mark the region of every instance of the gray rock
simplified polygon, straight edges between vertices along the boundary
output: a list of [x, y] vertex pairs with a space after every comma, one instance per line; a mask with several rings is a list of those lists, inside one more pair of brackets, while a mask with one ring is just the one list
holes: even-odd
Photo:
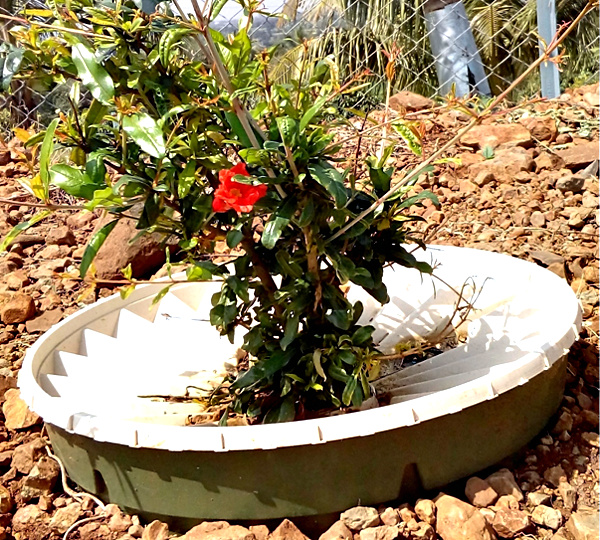
[[298, 528], [293, 522], [288, 519], [284, 519], [280, 524], [273, 532], [270, 537], [271, 540], [309, 540]]
[[563, 411], [555, 425], [552, 430], [553, 433], [558, 434], [562, 433], [564, 431], [571, 431], [573, 427], [573, 417], [568, 411]]
[[424, 522], [419, 522], [417, 530], [411, 531], [411, 540], [435, 540], [436, 536], [435, 530], [433, 526], [428, 523]]
[[495, 505], [497, 508], [514, 509], [519, 509], [519, 502], [514, 495], [503, 495], [496, 501]]
[[396, 540], [400, 535], [400, 530], [398, 526], [393, 526], [381, 525], [383, 526], [369, 527], [371, 528], [362, 529], [359, 534], [360, 540]]
[[493, 530], [484, 517], [477, 508], [463, 501], [448, 495], [442, 494], [435, 499], [437, 511], [436, 522], [436, 531], [443, 540], [493, 540], [495, 537]]
[[432, 500], [426, 499], [418, 499], [415, 505], [415, 512], [420, 520], [431, 525], [434, 525], [436, 520], [436, 509], [435, 504]]
[[2, 409], [5, 419], [5, 426], [10, 430], [16, 430], [31, 427], [41, 422], [41, 418], [34, 412], [30, 410], [25, 402], [21, 399], [19, 389], [12, 388], [5, 391], [5, 400]]
[[558, 510], [544, 505], [540, 505], [535, 508], [532, 513], [531, 518], [534, 523], [556, 530], [562, 525], [562, 513]]
[[551, 495], [543, 492], [531, 492], [527, 494], [527, 505], [532, 506], [546, 505], [551, 503]]
[[512, 538], [524, 532], [530, 527], [531, 523], [529, 516], [525, 512], [515, 509], [502, 508], [496, 512], [492, 525], [497, 534], [504, 538]]
[[598, 526], [599, 518], [599, 513], [598, 509], [586, 508], [573, 513], [565, 526], [568, 532], [573, 536], [574, 540], [599, 540], [599, 530]]
[[491, 508], [480, 508], [479, 510], [482, 515], [483, 515], [485, 519], [488, 524], [492, 525], [495, 517], [495, 512], [496, 511]]
[[[230, 524], [226, 521], [205, 521], [195, 526], [187, 532], [185, 536], [185, 540], [191, 540], [203, 538], [203, 535], [222, 529], [229, 528]], [[136, 523], [132, 523], [132, 528], [139, 524], [139, 518]], [[129, 533], [130, 534], [135, 536], [130, 526]]]
[[23, 482], [21, 493], [22, 498], [26, 501], [46, 495], [50, 495], [54, 486], [60, 475], [60, 468], [57, 462], [48, 456], [42, 456], [37, 462]]
[[108, 525], [110, 530], [114, 532], [124, 532], [129, 530], [133, 523], [131, 518], [129, 515], [119, 512], [111, 515]]
[[50, 230], [46, 238], [46, 243], [49, 244], [62, 245], [71, 246], [76, 245], [77, 241], [72, 231], [66, 226], [60, 226]]
[[380, 518], [381, 522], [385, 525], [398, 525], [400, 522], [400, 516], [398, 510], [394, 508], [388, 507], [380, 514]]
[[34, 527], [41, 533], [46, 526], [49, 520], [48, 514], [44, 512], [36, 505], [31, 504], [20, 508], [16, 511], [12, 519], [12, 523], [13, 533], [17, 532], [30, 530]]
[[35, 463], [42, 454], [43, 448], [45, 447], [45, 443], [41, 438], [37, 438], [30, 442], [19, 446], [15, 449], [12, 457], [11, 466], [12, 467], [22, 474], [29, 474]]
[[9, 490], [4, 486], [0, 484], [0, 514], [7, 514], [12, 510], [14, 502], [11, 494]]
[[340, 520], [338, 520], [326, 531], [319, 537], [319, 540], [353, 540], [353, 535], [350, 529]]
[[269, 528], [265, 525], [252, 525], [248, 527], [251, 533], [255, 536], [256, 540], [267, 540], [269, 537]]
[[392, 110], [399, 111], [417, 111], [425, 109], [432, 108], [435, 104], [432, 100], [419, 94], [408, 91], [401, 91], [391, 96], [389, 100], [389, 105]]
[[69, 528], [73, 524], [80, 519], [83, 513], [80, 502], [74, 502], [56, 510], [49, 523], [51, 529], [60, 534], [64, 534]]
[[523, 494], [517, 484], [513, 474], [509, 469], [503, 468], [487, 477], [486, 480], [495, 491], [500, 495], [513, 495], [518, 501], [522, 501], [524, 498]]
[[474, 476], [467, 480], [465, 487], [465, 494], [471, 504], [477, 507], [486, 507], [491, 505], [498, 499], [498, 493], [492, 488], [488, 482], [478, 477]]
[[570, 191], [574, 193], [578, 193], [582, 191], [584, 187], [585, 179], [583, 176], [577, 175], [569, 175], [558, 179], [556, 183], [555, 188], [564, 193], [565, 192]]
[[417, 518], [416, 514], [412, 508], [406, 502], [399, 507], [398, 511], [400, 515], [401, 520], [406, 523]]
[[[162, 522], [158, 520], [154, 520], [145, 527], [142, 536], [142, 540], [167, 540], [169, 536], [169, 529], [167, 524]], [[230, 540], [237, 540], [237, 537], [232, 536]], [[243, 540], [252, 540], [248, 538]]]
[[351, 530], [358, 531], [370, 527], [378, 526], [380, 522], [379, 514], [375, 508], [369, 507], [358, 506], [347, 510], [340, 515], [341, 521]]
[[560, 481], [558, 488], [559, 494], [562, 499], [564, 503], [565, 508], [570, 511], [574, 509], [576, 503], [577, 497], [577, 492], [568, 482]]
[[598, 433], [590, 432], [584, 432], [581, 436], [582, 440], [586, 442], [589, 445], [598, 448], [600, 445], [599, 439], [599, 435]]
[[566, 527], [560, 527], [552, 537], [551, 540], [572, 540], [568, 534], [565, 528]]
[[568, 479], [566, 473], [560, 465], [556, 465], [558, 466], [548, 468], [544, 472], [544, 479], [548, 482], [555, 487], [558, 487], [561, 481]]

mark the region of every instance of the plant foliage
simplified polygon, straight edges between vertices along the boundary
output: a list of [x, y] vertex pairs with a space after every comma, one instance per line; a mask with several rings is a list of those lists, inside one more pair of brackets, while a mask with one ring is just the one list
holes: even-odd
[[[48, 182], [87, 202], [86, 207], [106, 210], [115, 217], [92, 237], [80, 267], [83, 275], [118, 220], [136, 216], [138, 229], [145, 233], [158, 232], [177, 239], [189, 280], [222, 279], [221, 291], [213, 296], [209, 320], [221, 334], [233, 339], [235, 332], [244, 331], [244, 348], [251, 361], [228, 385], [233, 411], [267, 422], [289, 420], [334, 407], [357, 406], [370, 395], [369, 373], [377, 354], [372, 338], [373, 327], [359, 324], [363, 305], [349, 302], [343, 290], [348, 281], [362, 287], [381, 303], [389, 301], [382, 269], [391, 262], [430, 273], [431, 268], [414, 257], [404, 245], [410, 238], [410, 206], [431, 193], [412, 199], [396, 194], [346, 231], [341, 230], [391, 186], [395, 169], [386, 164], [388, 154], [368, 160], [370, 181], [357, 182], [352, 170], [340, 169], [335, 158], [339, 149], [329, 119], [337, 114], [331, 105], [342, 92], [328, 62], [320, 61], [285, 84], [271, 84], [268, 72], [273, 51], [253, 52], [247, 31], [259, 3], [244, 3], [249, 18], [235, 35], [225, 36], [208, 28], [203, 21], [180, 20], [167, 13], [144, 14], [131, 1], [100, 5], [89, 0], [53, 4], [53, 32], [43, 32], [34, 23], [11, 30], [23, 51], [19, 75], [48, 88], [71, 80], [90, 91], [89, 101], [72, 92], [72, 110], [54, 121], [44, 137], [40, 170], [46, 200]], [[214, 264], [206, 255], [221, 240], [236, 252], [231, 264]], [[52, 147], [68, 160], [52, 165], [49, 156]]]

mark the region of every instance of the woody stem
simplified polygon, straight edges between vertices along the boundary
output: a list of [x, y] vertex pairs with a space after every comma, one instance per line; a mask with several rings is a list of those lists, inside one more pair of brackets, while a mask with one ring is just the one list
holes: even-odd
[[244, 237], [241, 243], [241, 245], [245, 251], [250, 257], [257, 276], [260, 280], [268, 296], [269, 300], [273, 306], [277, 316], [283, 316], [283, 311], [280, 305], [275, 301], [275, 294], [278, 289], [269, 270], [255, 248], [255, 244], [250, 231], [244, 231]]

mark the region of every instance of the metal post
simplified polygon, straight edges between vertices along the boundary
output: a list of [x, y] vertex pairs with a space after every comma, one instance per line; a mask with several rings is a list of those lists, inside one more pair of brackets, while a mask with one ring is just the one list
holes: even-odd
[[[540, 37], [540, 53], [542, 54], [545, 46], [552, 41], [557, 31], [556, 18], [556, 11], [555, 0], [537, 0], [537, 13], [538, 33]], [[558, 67], [555, 63], [546, 61], [540, 65], [541, 88], [542, 97], [551, 99], [559, 97], [560, 93], [560, 84]], [[558, 53], [556, 49], [551, 53], [551, 57], [555, 57]]]
[[438, 75], [439, 93], [446, 96], [453, 88], [457, 96], [465, 96], [470, 94], [474, 91], [483, 95], [491, 95], [490, 88], [482, 61], [472, 33], [464, 5], [461, 0], [426, 0], [423, 8], [429, 35], [429, 39]]

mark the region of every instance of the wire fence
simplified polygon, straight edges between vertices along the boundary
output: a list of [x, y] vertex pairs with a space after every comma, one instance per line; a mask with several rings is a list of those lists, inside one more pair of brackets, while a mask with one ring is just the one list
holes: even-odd
[[[475, 93], [482, 95], [498, 95], [539, 56], [540, 37], [538, 23], [540, 3], [554, 4], [554, 0], [287, 0], [265, 0], [265, 9], [279, 17], [254, 16], [251, 36], [256, 49], [279, 43], [273, 70], [273, 77], [283, 81], [298, 77], [304, 54], [326, 60], [334, 69], [342, 83], [354, 79], [362, 83], [360, 91], [344, 97], [342, 105], [351, 108], [377, 107], [385, 98], [386, 92], [411, 91], [430, 97], [453, 93], [460, 95]], [[42, 127], [68, 105], [66, 88], [58, 86], [49, 92], [40, 92], [32, 82], [14, 80], [9, 92], [0, 97], [0, 131], [7, 135], [13, 127]], [[598, 80], [598, 53], [600, 46], [597, 11], [590, 12], [565, 44], [565, 65], [561, 74], [561, 87], [588, 84]], [[229, 1], [212, 26], [225, 34], [234, 33], [243, 14], [239, 5]], [[559, 25], [573, 21], [587, 0], [557, 0], [556, 19]], [[0, 0], [0, 13], [14, 15], [26, 8], [45, 8], [41, 0], [29, 0], [25, 3], [10, 4], [11, 0]], [[534, 75], [512, 96], [515, 100], [540, 94], [540, 77]], [[8, 24], [3, 24], [0, 40], [10, 40]], [[393, 76], [388, 90], [389, 71], [391, 63]], [[191, 13], [191, 7], [181, 0], [180, 4]]]

